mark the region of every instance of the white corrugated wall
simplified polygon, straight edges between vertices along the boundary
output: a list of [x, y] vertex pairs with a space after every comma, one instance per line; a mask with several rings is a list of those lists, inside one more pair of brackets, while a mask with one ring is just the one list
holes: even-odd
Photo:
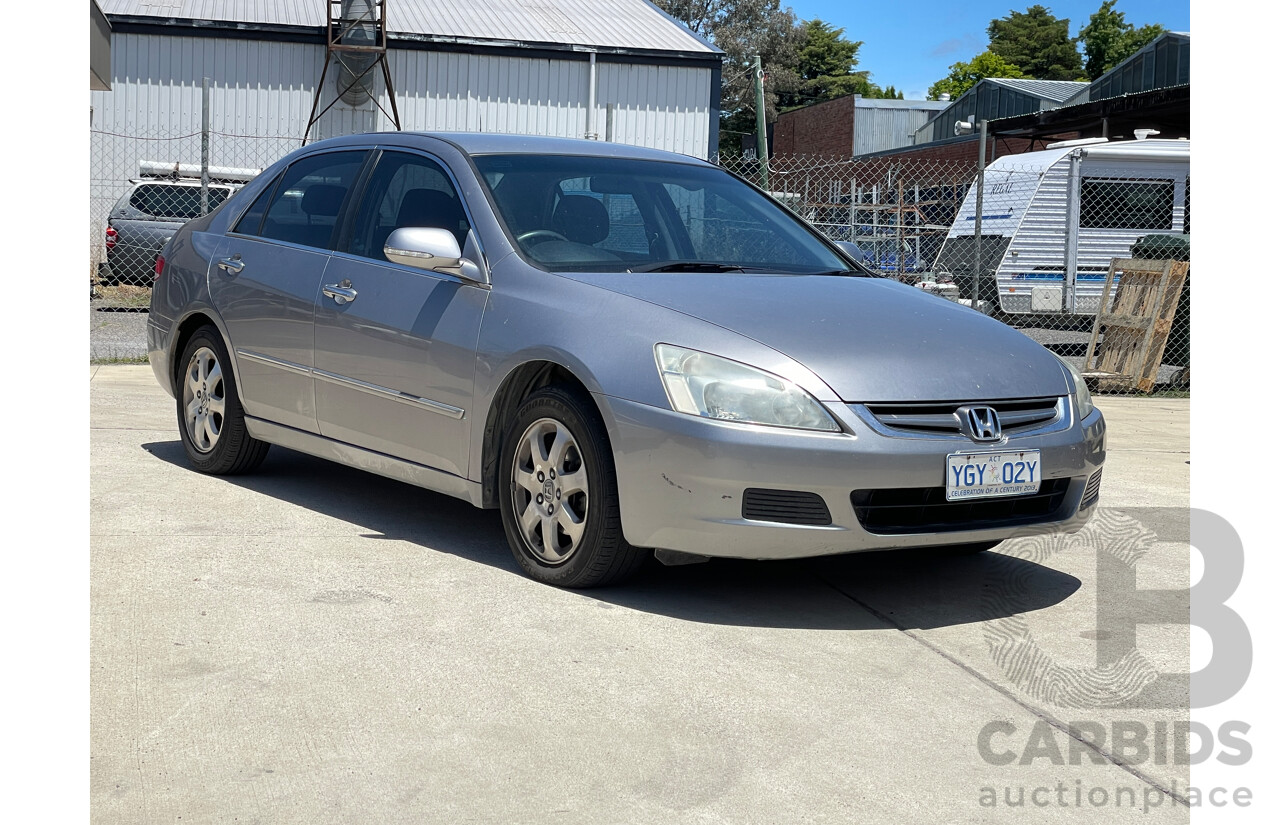
[[[200, 163], [201, 78], [211, 79], [212, 165], [263, 168], [301, 144], [324, 62], [323, 46], [242, 39], [117, 33], [112, 36], [112, 91], [91, 93], [91, 238], [98, 242], [106, 216], [142, 160]], [[407, 130], [479, 131], [581, 138], [590, 130], [619, 142], [705, 157], [708, 149], [712, 71], [702, 66], [655, 66], [597, 62], [597, 103], [593, 125], [588, 128], [589, 61], [391, 49], [389, 60], [402, 127]], [[361, 108], [336, 103], [313, 128], [311, 139], [394, 128], [371, 101]], [[336, 97], [336, 64], [331, 63], [321, 107]], [[384, 107], [390, 110], [379, 70], [374, 86]]]
[[[325, 56], [320, 45], [231, 39], [115, 34], [112, 46], [112, 92], [91, 92], [92, 129], [139, 136], [172, 135], [199, 131], [201, 78], [211, 77], [213, 129], [226, 134], [300, 138], [305, 128]], [[392, 49], [389, 58], [403, 128], [448, 131], [487, 131], [577, 137], [587, 133], [588, 61]], [[601, 61], [597, 63], [596, 133], [605, 136], [608, 106], [614, 106], [613, 134], [615, 141], [704, 156], [709, 145], [711, 73], [710, 68], [618, 64]], [[318, 124], [319, 137], [390, 128], [391, 124], [372, 104], [356, 109], [339, 103]], [[332, 64], [322, 105], [329, 103], [336, 91]], [[386, 99], [380, 75], [375, 82], [385, 107]]]

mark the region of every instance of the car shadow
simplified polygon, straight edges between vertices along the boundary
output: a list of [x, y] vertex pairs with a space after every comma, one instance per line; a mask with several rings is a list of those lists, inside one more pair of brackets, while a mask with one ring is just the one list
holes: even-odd
[[[699, 623], [778, 628], [835, 629], [931, 628], [986, 621], [1048, 608], [1063, 601], [1082, 586], [1077, 578], [1049, 567], [997, 552], [955, 557], [928, 551], [892, 551], [770, 562], [724, 559], [670, 568], [651, 560], [634, 579], [620, 586], [576, 592], [601, 603]], [[479, 510], [460, 500], [283, 448], [273, 447], [260, 469], [253, 474], [222, 477], [228, 483], [366, 528], [359, 537], [373, 541], [399, 540], [489, 566], [515, 576], [523, 576], [508, 547], [497, 510]], [[187, 470], [189, 466], [180, 440], [143, 443], [142, 448], [156, 458]]]

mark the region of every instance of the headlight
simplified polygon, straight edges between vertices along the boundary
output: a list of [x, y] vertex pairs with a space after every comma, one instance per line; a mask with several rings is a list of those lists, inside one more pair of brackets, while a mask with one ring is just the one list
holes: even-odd
[[834, 419], [811, 395], [790, 381], [738, 362], [696, 351], [665, 344], [656, 344], [655, 351], [657, 363], [672, 409], [679, 412], [716, 419], [791, 428], [837, 432], [841, 429]]
[[1094, 408], [1090, 392], [1087, 386], [1086, 381], [1079, 369], [1071, 363], [1060, 357], [1058, 358], [1068, 371], [1074, 385], [1074, 399], [1078, 417], [1082, 420], [1093, 412]]

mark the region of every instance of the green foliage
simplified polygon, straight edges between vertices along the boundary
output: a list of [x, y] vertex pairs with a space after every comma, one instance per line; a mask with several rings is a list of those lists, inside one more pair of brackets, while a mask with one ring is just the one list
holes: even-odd
[[870, 98], [898, 97], [898, 93], [889, 94], [870, 80], [870, 72], [854, 70], [858, 63], [857, 51], [863, 42], [847, 40], [843, 35], [844, 29], [834, 28], [818, 18], [800, 24], [801, 35], [797, 68], [800, 79], [800, 86], [794, 93], [780, 96], [780, 107], [793, 108], [855, 94]]
[[754, 133], [756, 126], [752, 61], [760, 54], [766, 76], [765, 87], [766, 119], [774, 122], [779, 110], [853, 94], [872, 98], [903, 97], [891, 88], [886, 91], [870, 81], [870, 72], [857, 70], [859, 42], [844, 38], [844, 31], [817, 19], [798, 24], [790, 8], [782, 7], [779, 0], [653, 0], [658, 7], [725, 51], [722, 80], [720, 152], [728, 154], [739, 154], [741, 135]]
[[1022, 78], [1027, 77], [1018, 67], [1009, 63], [1003, 58], [989, 50], [978, 55], [970, 62], [958, 62], [952, 65], [948, 75], [931, 86], [928, 91], [928, 99], [939, 100], [944, 93], [949, 94], [953, 100], [959, 97], [984, 78]]
[[817, 18], [800, 24], [803, 31], [803, 40], [798, 52], [798, 72], [805, 81], [826, 77], [840, 77], [849, 75], [858, 64], [857, 52], [862, 45], [861, 41], [853, 42], [843, 37], [844, 29], [837, 29]]
[[1082, 27], [1076, 40], [1083, 48], [1086, 73], [1089, 80], [1095, 80], [1149, 43], [1166, 30], [1161, 24], [1150, 24], [1137, 28], [1132, 24], [1125, 22], [1125, 13], [1115, 10], [1116, 0], [1105, 0], [1097, 12], [1090, 16], [1088, 24]]
[[765, 85], [766, 118], [776, 120], [780, 95], [796, 94], [802, 82], [796, 68], [803, 35], [791, 10], [780, 6], [779, 0], [653, 0], [658, 7], [725, 52], [722, 75], [720, 152], [736, 155], [740, 150], [740, 134], [755, 132], [755, 113], [753, 61], [760, 54], [767, 79]]
[[1083, 80], [1083, 67], [1080, 54], [1069, 34], [1069, 19], [1054, 17], [1046, 7], [1037, 4], [1029, 7], [1025, 12], [1012, 12], [1006, 17], [992, 20], [988, 28], [990, 42], [989, 51], [1021, 71], [1024, 76], [1045, 80]]

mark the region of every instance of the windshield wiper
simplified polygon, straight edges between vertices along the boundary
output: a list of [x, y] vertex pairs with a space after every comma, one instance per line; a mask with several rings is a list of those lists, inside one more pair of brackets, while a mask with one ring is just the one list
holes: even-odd
[[698, 261], [671, 261], [660, 264], [632, 269], [633, 272], [707, 272], [711, 273], [734, 272], [744, 272], [745, 270], [742, 266]]
[[860, 269], [848, 268], [850, 269], [839, 269], [807, 273], [801, 273], [806, 275], [829, 276], [876, 277], [879, 277], [873, 273]]

